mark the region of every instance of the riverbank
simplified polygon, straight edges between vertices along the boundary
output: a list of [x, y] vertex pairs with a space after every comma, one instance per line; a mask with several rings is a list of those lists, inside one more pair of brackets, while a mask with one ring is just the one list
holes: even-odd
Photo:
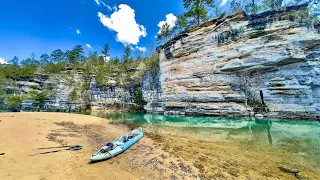
[[[130, 130], [126, 127], [121, 125], [112, 125], [109, 120], [97, 117], [74, 114], [54, 113], [0, 113], [0, 153], [6, 153], [0, 156], [0, 179], [50, 179], [117, 179], [189, 179], [200, 178], [197, 168], [192, 167], [186, 162], [181, 159], [172, 156], [160, 148], [150, 139], [145, 137], [127, 151], [113, 159], [99, 163], [89, 164], [89, 158], [104, 144], [119, 137]], [[62, 151], [56, 153], [32, 156], [27, 155], [42, 152], [36, 148], [59, 146], [62, 145], [83, 145], [84, 149], [77, 151]]]
[[[160, 148], [177, 158], [181, 158], [188, 162], [198, 169], [201, 175], [207, 179], [290, 179], [294, 180], [298, 177], [301, 179], [317, 179], [320, 175], [320, 151], [319, 147], [320, 139], [320, 124], [316, 121], [312, 121], [269, 119], [241, 118], [214, 117], [202, 116], [172, 116], [148, 114], [133, 114], [122, 113], [118, 114], [105, 114], [104, 116], [116, 122], [125, 124], [132, 128], [140, 126], [146, 127], [146, 135], [158, 143]], [[287, 173], [284, 167], [299, 171], [299, 173]], [[96, 114], [102, 118], [104, 114]]]

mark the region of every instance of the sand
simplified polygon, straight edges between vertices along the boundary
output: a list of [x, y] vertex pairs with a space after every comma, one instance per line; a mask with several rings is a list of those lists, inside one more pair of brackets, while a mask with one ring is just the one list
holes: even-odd
[[[113, 159], [97, 163], [90, 163], [89, 158], [105, 143], [119, 137], [129, 131], [125, 126], [110, 124], [109, 120], [97, 117], [73, 114], [55, 113], [0, 113], [0, 153], [6, 153], [0, 156], [0, 180], [15, 179], [38, 180], [65, 179], [84, 179], [88, 180], [93, 179], [97, 180], [102, 179], [183, 179], [199, 179], [201, 176], [196, 168], [192, 167], [186, 162], [181, 159], [176, 158], [165, 152], [150, 139], [145, 137], [128, 150]], [[51, 147], [62, 145], [82, 145], [84, 148], [78, 151], [70, 151], [66, 150], [59, 152], [48, 154], [29, 156], [27, 155], [47, 151], [49, 150], [37, 150], [37, 148]]]

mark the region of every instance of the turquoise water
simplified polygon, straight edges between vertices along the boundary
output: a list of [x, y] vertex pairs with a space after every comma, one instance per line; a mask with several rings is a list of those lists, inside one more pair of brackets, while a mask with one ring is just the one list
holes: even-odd
[[[263, 143], [267, 145], [278, 146], [293, 143], [295, 144], [300, 143], [301, 151], [308, 149], [312, 151], [315, 149], [319, 150], [320, 142], [320, 122], [316, 121], [303, 121], [291, 120], [269, 119], [232, 118], [220, 117], [196, 116], [171, 116], [139, 113], [135, 114], [125, 113], [111, 113], [107, 114], [100, 114], [100, 116], [119, 121], [130, 121], [134, 127], [143, 126], [149, 126], [161, 127], [161, 126], [191, 129], [199, 133], [209, 134], [205, 132], [210, 132], [210, 135], [227, 134], [236, 138], [247, 140], [251, 140], [253, 139], [258, 143]], [[303, 154], [305, 152], [299, 152]]]
[[[200, 142], [205, 141], [204, 154], [209, 151], [217, 144], [222, 145], [221, 148], [217, 148], [213, 151], [221, 150], [228, 156], [235, 156], [233, 161], [237, 161], [237, 157], [241, 156], [244, 152], [247, 154], [239, 164], [245, 161], [251, 166], [245, 167], [249, 169], [255, 168], [255, 163], [259, 159], [263, 159], [265, 155], [270, 158], [264, 165], [258, 165], [267, 169], [271, 169], [272, 173], [278, 173], [277, 165], [282, 164], [287, 164], [299, 167], [312, 177], [320, 176], [320, 122], [315, 121], [268, 119], [232, 118], [220, 117], [196, 116], [174, 116], [147, 114], [116, 113], [106, 114], [101, 113], [96, 115], [127, 124], [132, 128], [142, 126], [146, 128], [149, 133], [156, 131], [166, 138], [167, 146], [175, 147], [173, 146], [185, 147], [179, 149], [190, 148], [190, 143], [178, 144], [174, 141], [189, 142], [187, 141]], [[230, 158], [223, 159], [224, 155], [220, 155], [220, 160], [230, 161]], [[181, 154], [186, 153], [186, 158], [193, 153], [187, 152], [181, 152]], [[232, 153], [228, 155], [228, 149], [232, 149]], [[196, 156], [192, 160], [196, 161]], [[208, 172], [214, 171], [214, 167], [213, 169]], [[264, 153], [260, 155], [260, 151]], [[208, 169], [213, 168], [209, 166]]]

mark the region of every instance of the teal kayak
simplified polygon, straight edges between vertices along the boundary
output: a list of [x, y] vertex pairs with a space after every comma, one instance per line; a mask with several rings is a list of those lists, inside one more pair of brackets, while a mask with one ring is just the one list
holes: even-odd
[[134, 144], [140, 140], [144, 135], [144, 128], [140, 127], [136, 129], [123, 136], [120, 137], [120, 138], [109, 143], [108, 143], [104, 146], [89, 159], [92, 161], [100, 161], [108, 159], [113, 157], [123, 152], [129, 148]]

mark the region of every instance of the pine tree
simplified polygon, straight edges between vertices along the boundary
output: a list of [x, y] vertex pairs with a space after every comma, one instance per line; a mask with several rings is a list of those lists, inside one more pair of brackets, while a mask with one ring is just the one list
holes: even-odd
[[124, 50], [123, 62], [124, 64], [128, 62], [129, 62], [131, 54], [131, 49], [130, 45], [127, 45]]
[[11, 60], [9, 60], [9, 63], [13, 65], [17, 65], [19, 60], [17, 56], [13, 56], [15, 57]]
[[214, 0], [183, 0], [184, 7], [187, 9], [186, 16], [187, 17], [192, 18], [196, 25], [198, 25], [203, 21], [207, 19], [208, 13], [208, 8], [210, 8], [214, 7]]
[[240, 0], [231, 0], [230, 5], [230, 9], [232, 13], [235, 13], [243, 10], [242, 3], [242, 1]]
[[110, 48], [108, 44], [105, 44], [101, 53], [106, 57], [109, 56], [109, 52]]

